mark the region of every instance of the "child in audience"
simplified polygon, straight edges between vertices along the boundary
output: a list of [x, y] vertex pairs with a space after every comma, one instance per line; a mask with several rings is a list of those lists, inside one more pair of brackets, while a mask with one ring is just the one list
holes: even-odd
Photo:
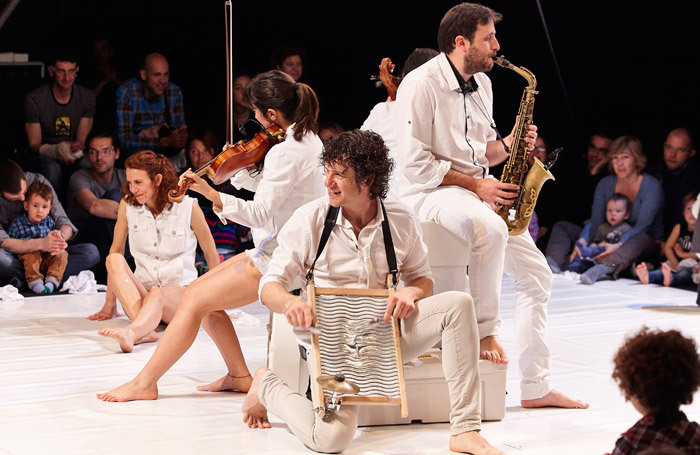
[[[632, 228], [626, 221], [630, 214], [632, 203], [628, 197], [620, 193], [615, 193], [607, 200], [606, 211], [606, 222], [601, 224], [598, 228], [592, 244], [586, 245], [581, 240], [577, 241], [572, 256], [571, 263], [564, 269], [566, 270], [583, 274], [596, 265], [595, 257], [605, 251], [605, 243], [612, 244], [618, 243], [624, 234]], [[597, 280], [598, 276], [586, 276], [590, 282], [585, 284], [591, 284]], [[582, 276], [580, 281], [585, 282], [584, 277]]]
[[616, 380], [623, 394], [643, 417], [617, 439], [612, 455], [639, 454], [642, 450], [652, 447], [659, 448], [671, 446], [679, 449], [685, 454], [700, 454], [700, 424], [689, 421], [684, 413], [679, 410], [680, 405], [692, 403], [694, 393], [700, 385], [700, 359], [695, 341], [684, 336], [676, 330], [664, 331], [654, 331], [644, 327], [639, 332], [627, 340], [615, 355], [612, 377]]
[[693, 274], [697, 272], [699, 264], [697, 254], [690, 252], [692, 239], [697, 219], [693, 216], [692, 209], [697, 197], [693, 194], [689, 194], [684, 197], [684, 214], [685, 222], [676, 224], [672, 230], [664, 245], [664, 253], [667, 259], [661, 266], [661, 270], [657, 269], [649, 272], [647, 265], [643, 262], [637, 266], [636, 271], [641, 284], [661, 283], [665, 286], [688, 284], [693, 280]]
[[[12, 238], [24, 240], [39, 238], [45, 238], [55, 227], [55, 222], [49, 214], [53, 200], [53, 193], [51, 187], [39, 181], [34, 181], [26, 191], [24, 202], [25, 213], [14, 219], [9, 228], [8, 235]], [[63, 277], [69, 254], [64, 250], [56, 254], [38, 250], [17, 255], [24, 265], [26, 280], [29, 287], [35, 294], [50, 294], [57, 288]]]

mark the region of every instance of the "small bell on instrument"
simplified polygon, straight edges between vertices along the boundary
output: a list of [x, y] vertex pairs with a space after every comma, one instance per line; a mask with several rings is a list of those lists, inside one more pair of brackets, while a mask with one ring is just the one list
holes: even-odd
[[341, 373], [340, 373], [333, 376], [327, 375], [317, 377], [317, 381], [322, 388], [335, 393], [346, 394], [356, 394], [361, 390], [357, 385], [350, 381], [345, 380], [345, 376]]

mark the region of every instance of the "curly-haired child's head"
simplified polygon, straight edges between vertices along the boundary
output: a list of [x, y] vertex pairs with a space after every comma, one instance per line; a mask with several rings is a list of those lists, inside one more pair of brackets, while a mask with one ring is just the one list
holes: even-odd
[[653, 414], [665, 414], [677, 411], [680, 405], [692, 403], [693, 395], [700, 385], [700, 358], [695, 340], [683, 336], [678, 330], [660, 331], [643, 327], [638, 333], [628, 338], [614, 357], [614, 369], [612, 375], [627, 399], [635, 398], [646, 410]]

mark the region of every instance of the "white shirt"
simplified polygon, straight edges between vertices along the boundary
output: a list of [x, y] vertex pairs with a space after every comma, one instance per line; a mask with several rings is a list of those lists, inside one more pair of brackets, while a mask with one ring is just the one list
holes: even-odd
[[450, 168], [476, 178], [485, 178], [488, 174], [489, 167], [486, 155], [486, 144], [496, 139], [496, 134], [491, 126], [493, 97], [490, 79], [483, 73], [474, 74], [474, 78], [479, 87], [475, 92], [462, 94], [456, 77], [445, 54], [442, 53], [408, 74], [399, 86], [396, 103], [396, 128], [400, 174], [400, 188], [402, 197], [414, 196], [433, 190], [439, 186]]
[[[382, 229], [383, 213], [378, 205], [377, 216], [355, 236], [352, 226], [344, 217], [341, 209], [325, 248], [315, 265], [314, 280], [317, 287], [374, 288], [384, 288], [389, 267], [387, 262]], [[288, 290], [303, 287], [305, 276], [315, 257], [329, 207], [328, 198], [324, 197], [305, 205], [297, 210], [280, 232], [278, 238], [278, 246], [260, 283], [260, 290], [267, 282], [278, 282]], [[427, 248], [423, 241], [419, 224], [411, 209], [396, 201], [384, 200], [395, 251], [400, 281], [410, 283], [422, 277], [433, 279], [427, 260]]]
[[128, 238], [130, 251], [134, 258], [136, 266], [134, 274], [147, 288], [175, 285], [186, 286], [197, 278], [197, 272], [194, 265], [197, 240], [191, 225], [192, 206], [195, 200], [186, 195], [180, 203], [173, 203], [170, 209], [166, 209], [155, 218], [145, 205], [137, 206], [126, 204], [126, 213], [128, 228]]
[[255, 249], [251, 252], [250, 257], [270, 256], [277, 245], [276, 237], [280, 229], [298, 207], [325, 194], [322, 170], [319, 159], [322, 151], [323, 145], [319, 137], [312, 133], [305, 134], [299, 142], [292, 137], [294, 133], [291, 126], [286, 130], [286, 140], [272, 147], [266, 155], [263, 169], [260, 175], [253, 200], [249, 202], [221, 192], [222, 211], [214, 211], [225, 224], [227, 219], [251, 228]]
[[395, 102], [379, 102], [371, 111], [369, 115], [360, 128], [365, 131], [372, 131], [380, 135], [383, 139], [389, 151], [389, 155], [394, 162], [394, 169], [390, 178], [389, 184], [388, 197], [394, 199], [398, 199], [400, 195], [398, 187], [399, 186], [398, 149], [396, 138]]

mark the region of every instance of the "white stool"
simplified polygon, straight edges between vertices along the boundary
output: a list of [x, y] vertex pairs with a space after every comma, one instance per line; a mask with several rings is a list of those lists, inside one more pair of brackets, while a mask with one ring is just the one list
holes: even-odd
[[[448, 422], [450, 410], [449, 396], [441, 365], [441, 350], [433, 349], [413, 361], [404, 363], [404, 371], [407, 394], [409, 414], [408, 418], [401, 418], [399, 407], [377, 406], [360, 406], [359, 417], [359, 426], [407, 424], [412, 421], [433, 422]], [[303, 395], [307, 392], [309, 378], [306, 362], [301, 358], [295, 336], [284, 314], [274, 313], [271, 319], [272, 328], [268, 353], [268, 367], [293, 390]], [[481, 382], [481, 408], [482, 420], [501, 420], [505, 413], [505, 394], [506, 366], [480, 360], [479, 367]]]
[[434, 294], [455, 290], [469, 292], [467, 269], [469, 261], [469, 244], [440, 225], [431, 221], [421, 221], [420, 225], [423, 232], [423, 239], [428, 248], [427, 260], [432, 270], [435, 283], [434, 288]]

